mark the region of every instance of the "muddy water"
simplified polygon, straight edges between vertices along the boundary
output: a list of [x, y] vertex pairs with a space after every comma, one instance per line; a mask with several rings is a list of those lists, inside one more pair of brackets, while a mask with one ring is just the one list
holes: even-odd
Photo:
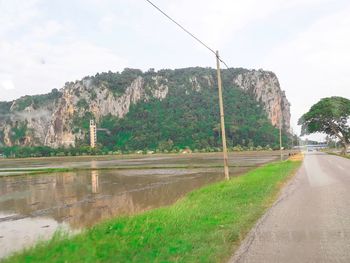
[[[103, 220], [120, 215], [127, 215], [171, 204], [195, 188], [223, 179], [222, 169], [217, 167], [222, 161], [220, 154], [198, 154], [186, 156], [179, 155], [173, 156], [168, 155], [123, 157], [119, 158], [113, 157], [95, 158], [87, 157], [48, 159], [4, 160], [0, 161], [0, 169], [18, 168], [25, 169], [36, 167], [88, 167], [97, 168], [116, 167], [125, 169], [96, 170], [27, 176], [16, 176], [0, 177], [0, 258], [5, 256], [12, 252], [31, 245], [39, 239], [48, 239], [59, 228], [73, 231], [89, 227]], [[244, 172], [258, 165], [278, 159], [279, 154], [249, 154], [231, 155], [231, 160], [242, 166], [230, 168], [231, 175], [236, 175]], [[144, 167], [153, 167], [148, 170]]]
[[[17, 174], [21, 170], [34, 169], [57, 168], [88, 168], [92, 167], [99, 168], [126, 168], [130, 167], [135, 168], [174, 167], [178, 167], [199, 166], [203, 167], [214, 166], [222, 166], [222, 155], [219, 153], [202, 153], [200, 154], [192, 154], [188, 155], [184, 154], [150, 155], [135, 155], [111, 156], [100, 156], [94, 157], [90, 156], [74, 157], [31, 158], [25, 159], [0, 159], [0, 177], [4, 172], [8, 173], [15, 169]], [[279, 152], [244, 152], [242, 153], [229, 153], [229, 164], [236, 166], [246, 166], [260, 164], [275, 160], [279, 158]], [[286, 151], [285, 156], [288, 155]]]

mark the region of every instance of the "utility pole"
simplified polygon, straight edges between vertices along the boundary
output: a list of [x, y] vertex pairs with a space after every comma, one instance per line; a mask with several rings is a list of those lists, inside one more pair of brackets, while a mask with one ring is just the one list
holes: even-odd
[[221, 77], [220, 64], [219, 53], [220, 52], [216, 51], [217, 72], [217, 76], [218, 88], [219, 96], [220, 116], [221, 127], [222, 141], [223, 148], [224, 166], [224, 171], [225, 179], [229, 181], [229, 177], [228, 158], [227, 153], [226, 138], [225, 131], [224, 112], [223, 104], [222, 91], [222, 84]]
[[282, 155], [282, 115], [280, 116], [279, 125], [279, 136], [280, 152], [280, 160], [281, 162], [283, 158]]

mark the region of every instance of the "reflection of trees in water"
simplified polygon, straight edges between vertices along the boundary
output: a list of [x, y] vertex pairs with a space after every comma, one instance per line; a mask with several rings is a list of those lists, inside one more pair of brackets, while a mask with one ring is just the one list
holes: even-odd
[[[74, 216], [67, 218], [67, 222], [74, 228], [90, 226], [99, 221], [119, 215], [127, 215], [132, 214], [158, 207], [171, 204], [186, 193], [200, 186], [213, 181], [218, 180], [218, 177], [213, 175], [209, 176], [198, 175], [190, 179], [182, 178], [167, 178], [160, 181], [146, 179], [141, 177], [135, 178], [134, 176], [130, 178], [123, 178], [125, 181], [117, 183], [115, 188], [111, 187], [110, 182], [103, 182], [102, 178], [98, 181], [100, 189], [99, 190], [100, 195], [93, 199], [75, 206], [69, 207], [65, 211]], [[130, 187], [129, 180], [136, 179], [132, 187]]]
[[124, 176], [123, 172], [111, 171], [102, 171], [92, 170], [90, 174], [84, 173], [61, 173], [56, 175], [33, 177], [29, 180], [24, 180], [20, 183], [15, 183], [16, 178], [11, 178], [13, 183], [11, 188], [7, 190], [8, 194], [14, 194], [20, 192], [25, 193], [25, 198], [12, 198], [4, 202], [0, 201], [0, 210], [6, 210], [25, 215], [40, 216], [50, 216], [59, 222], [66, 221], [72, 228], [79, 228], [93, 225], [97, 222], [105, 219], [119, 215], [127, 215], [170, 204], [191, 190], [219, 179], [220, 172], [202, 172], [191, 175], [182, 175], [169, 177], [165, 176]]
[[[179, 169], [129, 170], [116, 170], [112, 171], [100, 170], [94, 170], [101, 165], [101, 160], [96, 161], [80, 158], [69, 158], [79, 167], [91, 167], [93, 171], [60, 173], [56, 174], [0, 178], [0, 213], [9, 214], [17, 213], [22, 216], [49, 216], [60, 222], [64, 221], [76, 228], [92, 225], [98, 221], [119, 215], [131, 214], [157, 207], [171, 204], [186, 193], [209, 182], [217, 181], [222, 174], [221, 169]], [[154, 156], [146, 156], [128, 159], [111, 160], [114, 164], [123, 165], [142, 165], [149, 164], [166, 165], [199, 164], [204, 166], [222, 164], [222, 156], [216, 152], [209, 154], [165, 156], [158, 157]], [[230, 159], [235, 165], [242, 164], [261, 163], [279, 157], [279, 153], [230, 153]], [[13, 167], [23, 166], [23, 160], [18, 161], [6, 160]], [[230, 168], [230, 174], [246, 171], [250, 168]], [[55, 161], [67, 164], [67, 159], [59, 159]], [[35, 166], [32, 160], [29, 166]], [[50, 159], [51, 164], [54, 159]]]

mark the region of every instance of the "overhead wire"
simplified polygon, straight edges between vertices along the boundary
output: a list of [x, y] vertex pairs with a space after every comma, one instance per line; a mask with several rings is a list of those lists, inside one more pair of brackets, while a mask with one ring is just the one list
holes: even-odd
[[227, 153], [226, 142], [225, 129], [224, 116], [223, 103], [221, 85], [221, 80], [220, 76], [221, 76], [219, 68], [220, 60], [227, 67], [229, 71], [231, 71], [228, 67], [226, 63], [219, 57], [219, 53], [218, 51], [216, 52], [201, 40], [183, 26], [167, 14], [152, 2], [149, 0], [145, 0], [160, 12], [174, 23], [193, 38], [211, 52], [215, 54], [217, 62], [218, 72], [218, 81], [219, 99], [220, 111], [221, 133], [223, 147], [224, 163], [224, 169], [225, 179], [228, 180], [229, 178], [228, 158]]
[[207, 49], [212, 53], [218, 58], [220, 62], [222, 62], [229, 71], [233, 74], [235, 74], [234, 73], [224, 60], [208, 45], [203, 41], [197, 37], [187, 29], [169, 15], [159, 7], [151, 1], [149, 0], [144, 0], [147, 2], [151, 5], [167, 18], [179, 27], [186, 33], [189, 35]]

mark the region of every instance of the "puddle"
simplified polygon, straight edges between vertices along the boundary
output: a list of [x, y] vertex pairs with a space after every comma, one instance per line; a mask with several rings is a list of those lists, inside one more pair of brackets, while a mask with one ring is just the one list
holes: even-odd
[[[68, 226], [64, 224], [57, 223], [54, 219], [50, 218], [38, 217], [33, 218], [24, 218], [4, 221], [0, 223], [0, 258], [10, 254], [16, 251], [20, 248], [23, 249], [32, 246], [40, 240], [47, 240], [52, 237], [55, 231], [59, 228], [66, 231], [68, 230]], [[15, 218], [15, 215], [8, 214], [8, 215], [1, 213], [0, 215], [0, 219], [5, 218]]]

